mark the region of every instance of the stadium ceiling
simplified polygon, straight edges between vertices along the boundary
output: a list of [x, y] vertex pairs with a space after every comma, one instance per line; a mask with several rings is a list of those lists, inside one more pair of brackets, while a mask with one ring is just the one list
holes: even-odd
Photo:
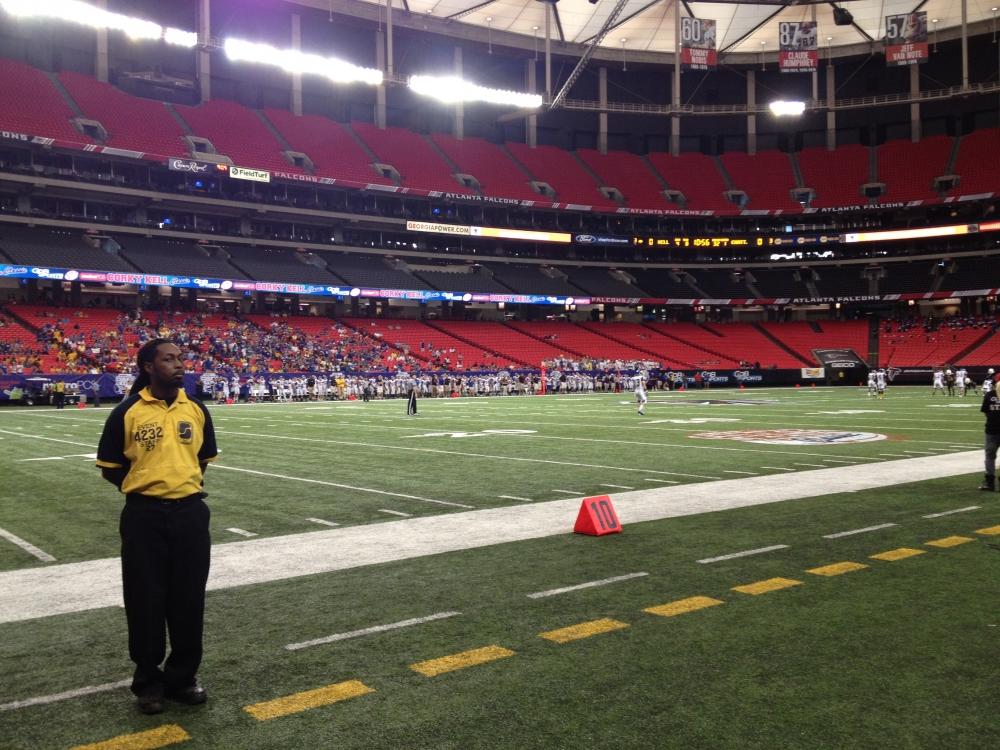
[[[681, 15], [717, 21], [717, 48], [720, 53], [753, 54], [777, 52], [779, 22], [817, 20], [820, 48], [829, 48], [832, 55], [853, 54], [885, 37], [885, 16], [921, 11], [927, 12], [929, 42], [958, 38], [962, 22], [962, 0], [808, 0], [776, 0], [695, 2], [687, 0], [628, 0], [600, 45], [606, 52], [673, 53], [674, 43], [674, 2], [681, 2]], [[554, 9], [550, 24], [552, 41], [567, 48], [591, 44], [617, 5], [616, 0], [557, 0], [553, 3], [542, 0], [391, 0], [394, 22], [459, 37], [530, 49], [544, 45], [546, 7]], [[385, 16], [387, 0], [292, 0], [298, 4], [339, 13], [350, 13], [350, 6], [368, 11], [350, 14], [367, 16], [377, 7], [376, 17]], [[992, 31], [997, 21], [999, 0], [965, 0], [969, 33]], [[835, 6], [848, 10], [854, 21], [847, 26], [834, 23]]]

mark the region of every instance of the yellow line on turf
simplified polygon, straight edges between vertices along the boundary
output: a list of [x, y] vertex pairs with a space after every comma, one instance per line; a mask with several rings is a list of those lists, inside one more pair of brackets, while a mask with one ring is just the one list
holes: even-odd
[[777, 577], [734, 587], [731, 590], [751, 595], [759, 595], [787, 588], [801, 584], [803, 582], [793, 579]]
[[192, 739], [189, 734], [180, 726], [175, 724], [168, 724], [152, 729], [136, 733], [122, 735], [100, 742], [77, 746], [71, 750], [152, 750]]
[[904, 559], [918, 555], [924, 554], [925, 550], [914, 549], [910, 548], [900, 548], [869, 556], [870, 558], [885, 561], [895, 561]]
[[596, 635], [630, 627], [627, 623], [605, 618], [582, 623], [551, 631], [540, 633], [539, 637], [561, 644], [586, 638]]
[[981, 529], [975, 531], [975, 533], [982, 535], [993, 536], [1000, 535], [1000, 525]]
[[643, 609], [643, 611], [651, 614], [666, 617], [670, 617], [695, 611], [706, 608], [724, 604], [723, 600], [720, 600], [705, 596], [695, 596]]
[[958, 536], [956, 535], [926, 542], [925, 545], [941, 548], [948, 548], [974, 541], [972, 537]]
[[848, 561], [837, 563], [806, 570], [805, 572], [816, 575], [829, 577], [839, 575], [864, 569], [869, 567], [869, 565]]
[[515, 652], [499, 646], [493, 645], [458, 653], [447, 656], [412, 664], [410, 668], [419, 673], [429, 677], [513, 656]]
[[357, 680], [350, 680], [316, 689], [297, 693], [251, 705], [245, 706], [244, 710], [260, 722], [358, 697], [376, 691]]

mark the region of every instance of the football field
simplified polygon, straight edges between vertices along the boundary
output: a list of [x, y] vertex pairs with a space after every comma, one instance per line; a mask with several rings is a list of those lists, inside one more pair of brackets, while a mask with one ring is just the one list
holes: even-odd
[[[637, 415], [631, 394], [421, 400], [417, 417], [406, 417], [404, 400], [211, 406], [221, 454], [206, 476], [214, 546], [206, 616], [206, 649], [200, 677], [210, 696], [208, 705], [142, 717], [131, 704], [116, 532], [121, 499], [93, 465], [97, 441], [109, 409], [0, 409], [0, 749], [12, 748], [690, 748], [981, 748], [1000, 740], [995, 714], [1000, 636], [1000, 495], [976, 491], [983, 474], [980, 398], [931, 397], [929, 388], [898, 388], [879, 401], [854, 388], [762, 389], [651, 393], [645, 416]], [[609, 495], [625, 532], [598, 538], [571, 534], [582, 497]]]

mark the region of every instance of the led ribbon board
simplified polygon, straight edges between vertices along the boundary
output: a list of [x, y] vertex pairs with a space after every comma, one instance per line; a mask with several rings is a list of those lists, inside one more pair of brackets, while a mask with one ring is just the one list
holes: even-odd
[[432, 233], [459, 236], [505, 239], [535, 242], [544, 242], [564, 244], [569, 244], [572, 240], [572, 235], [567, 233], [487, 227], [481, 227], [469, 225], [456, 225], [430, 222], [414, 221], [407, 221], [407, 231]]

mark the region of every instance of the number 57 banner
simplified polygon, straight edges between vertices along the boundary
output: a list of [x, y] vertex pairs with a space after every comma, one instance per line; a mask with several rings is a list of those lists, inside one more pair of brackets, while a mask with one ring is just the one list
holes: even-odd
[[928, 57], [927, 30], [927, 14], [923, 11], [911, 13], [886, 16], [885, 56], [887, 64], [891, 66], [898, 66], [923, 63]]

